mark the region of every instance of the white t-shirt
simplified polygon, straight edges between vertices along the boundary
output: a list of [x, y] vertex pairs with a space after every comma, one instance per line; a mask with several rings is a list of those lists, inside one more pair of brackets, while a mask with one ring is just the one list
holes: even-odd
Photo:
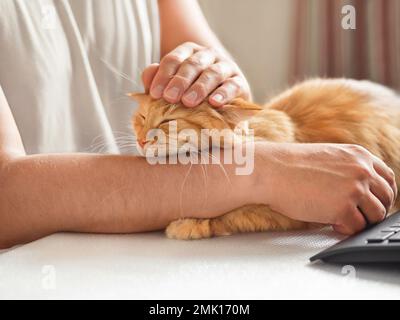
[[159, 61], [159, 24], [157, 0], [0, 0], [0, 81], [22, 137], [27, 154], [63, 152], [99, 152], [116, 153], [131, 152], [132, 132], [130, 121], [136, 104], [124, 95], [129, 92], [143, 91], [140, 81], [141, 71], [150, 63]]

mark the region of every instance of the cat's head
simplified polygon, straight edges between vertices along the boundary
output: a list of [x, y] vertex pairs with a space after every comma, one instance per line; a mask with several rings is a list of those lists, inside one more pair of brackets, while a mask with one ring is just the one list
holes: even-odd
[[[234, 135], [235, 128], [261, 109], [259, 106], [239, 98], [233, 100], [229, 104], [219, 108], [215, 108], [205, 101], [200, 105], [194, 108], [189, 108], [180, 103], [173, 104], [161, 99], [152, 99], [149, 95], [140, 93], [128, 95], [138, 102], [139, 106], [132, 119], [132, 123], [138, 144], [138, 148], [141, 153], [145, 154], [149, 148], [156, 149], [161, 145], [169, 147], [169, 145], [172, 141], [176, 150], [188, 143], [192, 144], [197, 150], [201, 149], [202, 143], [199, 139], [208, 139], [207, 132], [222, 132]], [[188, 139], [187, 132], [192, 132], [196, 134], [197, 139]], [[167, 139], [160, 139], [159, 133], [164, 134]], [[171, 153], [171, 147], [164, 151], [166, 154]], [[211, 139], [210, 146], [216, 141]], [[218, 141], [220, 147], [223, 141]]]

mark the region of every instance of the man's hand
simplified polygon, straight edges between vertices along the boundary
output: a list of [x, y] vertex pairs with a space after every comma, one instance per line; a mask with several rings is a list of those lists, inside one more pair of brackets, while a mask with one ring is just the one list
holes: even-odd
[[244, 76], [235, 62], [224, 54], [214, 49], [201, 46], [190, 42], [181, 45], [163, 57], [160, 64], [153, 64], [146, 68], [142, 74], [142, 78], [146, 91], [150, 92], [151, 96], [156, 99], [163, 98], [172, 104], [181, 101], [188, 107], [194, 107], [198, 105], [202, 102], [209, 96], [209, 101], [212, 106], [219, 107], [237, 97], [242, 97], [248, 100], [251, 96], [248, 83]]
[[[397, 189], [394, 172], [382, 161], [360, 146], [352, 145], [328, 144], [277, 144], [274, 150], [270, 148], [261, 153], [260, 161], [264, 163], [267, 158], [276, 164], [267, 166], [269, 183], [262, 177], [264, 189], [259, 192], [269, 195], [267, 203], [275, 210], [297, 220], [322, 223], [332, 225], [336, 231], [345, 234], [352, 234], [360, 231], [365, 228], [368, 223], [373, 224], [383, 220], [396, 199]], [[265, 191], [265, 186], [271, 188]]]

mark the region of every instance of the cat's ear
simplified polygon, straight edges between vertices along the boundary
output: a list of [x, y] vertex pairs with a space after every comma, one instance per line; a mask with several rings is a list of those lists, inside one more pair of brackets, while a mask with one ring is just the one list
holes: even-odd
[[127, 93], [126, 95], [131, 98], [137, 102], [141, 105], [146, 103], [151, 99], [149, 95], [144, 93]]
[[228, 104], [223, 106], [218, 110], [225, 120], [231, 127], [235, 127], [239, 123], [253, 116], [263, 108], [256, 104], [247, 101], [241, 98], [237, 98], [233, 100]]

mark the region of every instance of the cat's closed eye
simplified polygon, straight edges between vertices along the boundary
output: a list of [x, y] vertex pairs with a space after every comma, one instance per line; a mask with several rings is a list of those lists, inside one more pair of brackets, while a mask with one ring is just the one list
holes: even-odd
[[159, 123], [158, 126], [158, 127], [164, 125], [168, 124], [171, 120], [169, 119], [165, 119]]

